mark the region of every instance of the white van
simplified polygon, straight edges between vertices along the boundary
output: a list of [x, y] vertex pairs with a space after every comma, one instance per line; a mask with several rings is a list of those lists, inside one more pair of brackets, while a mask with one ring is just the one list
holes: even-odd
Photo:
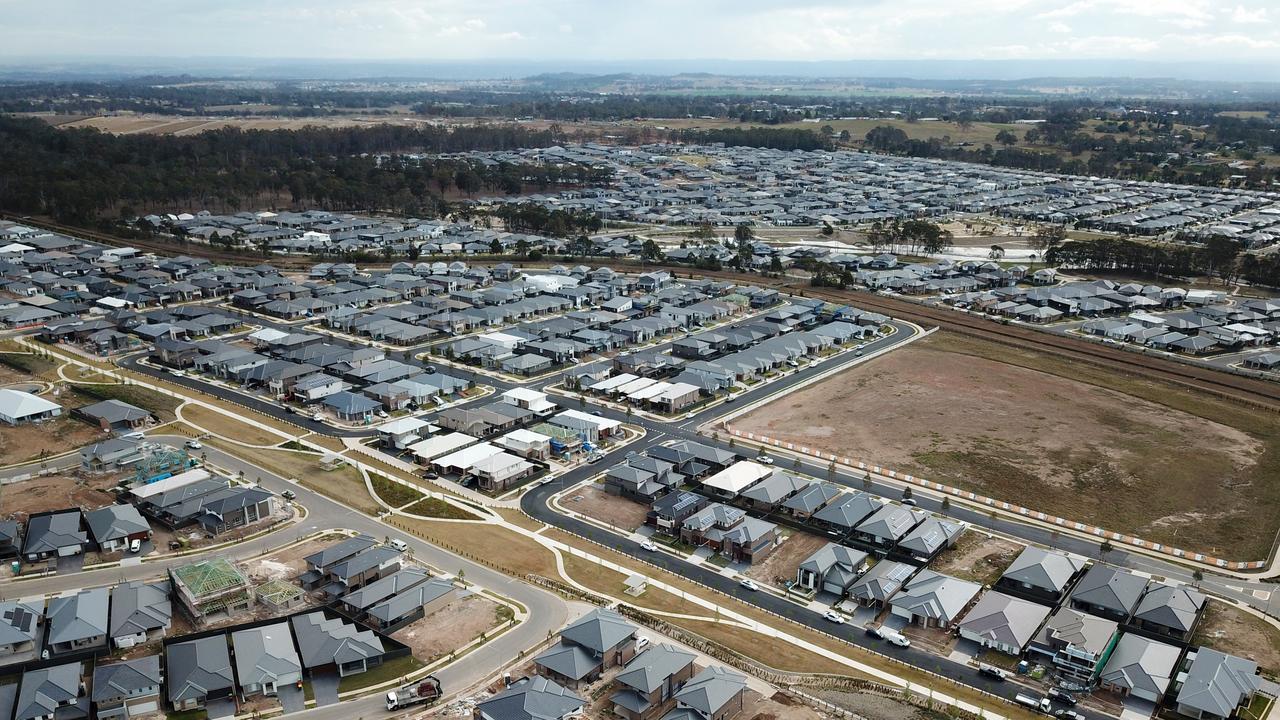
[[389, 542], [390, 547], [398, 551], [403, 552], [408, 551], [408, 545], [403, 540], [397, 539], [391, 539]]

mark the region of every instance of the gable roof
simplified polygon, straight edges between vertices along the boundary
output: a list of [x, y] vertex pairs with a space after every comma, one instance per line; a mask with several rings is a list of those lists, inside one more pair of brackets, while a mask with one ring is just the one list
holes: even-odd
[[596, 653], [602, 653], [617, 646], [634, 635], [638, 628], [627, 621], [615, 611], [605, 608], [598, 608], [561, 630], [561, 638], [581, 646]]
[[93, 674], [92, 700], [97, 703], [126, 697], [150, 688], [155, 688], [158, 693], [162, 680], [160, 666], [160, 657], [156, 655], [149, 655], [130, 660], [96, 667]]
[[1084, 561], [1059, 552], [1055, 552], [1028, 545], [1005, 571], [1002, 578], [1058, 593], [1062, 592], [1075, 574], [1084, 567]]
[[959, 627], [963, 631], [969, 631], [995, 643], [1016, 648], [1025, 648], [1052, 610], [1048, 607], [1012, 597], [999, 592], [987, 592], [965, 616]]
[[169, 582], [144, 583], [139, 580], [116, 586], [111, 590], [110, 618], [108, 629], [109, 636], [113, 638], [170, 628], [172, 614]]
[[293, 617], [291, 621], [303, 664], [307, 669], [334, 663], [340, 664], [380, 656], [385, 651], [380, 638], [371, 631], [362, 629], [339, 618], [327, 619], [321, 611]]
[[1148, 582], [1145, 578], [1105, 565], [1098, 564], [1091, 567], [1080, 580], [1070, 597], [1072, 602], [1081, 602], [1125, 614], [1130, 613], [1138, 603]]
[[296, 652], [288, 623], [282, 622], [233, 632], [231, 636], [234, 650], [236, 674], [242, 687], [276, 682], [279, 678], [301, 674], [301, 665]]
[[1202, 648], [1197, 651], [1177, 697], [1178, 704], [1217, 717], [1229, 717], [1240, 704], [1260, 688], [1261, 683], [1256, 662], [1227, 654], [1208, 648]]
[[218, 634], [203, 638], [167, 645], [165, 652], [166, 663], [165, 682], [170, 703], [179, 703], [191, 699], [202, 699], [209, 693], [232, 688], [234, 683], [226, 635]]
[[746, 688], [746, 677], [717, 665], [710, 665], [686, 682], [674, 696], [678, 702], [702, 713], [707, 717], [715, 716], [723, 706]]
[[1134, 619], [1156, 624], [1179, 631], [1188, 632], [1192, 630], [1206, 602], [1204, 595], [1186, 586], [1175, 586], [1159, 584], [1151, 588], [1143, 597], [1134, 615]]
[[890, 601], [891, 605], [908, 611], [913, 615], [946, 622], [954, 620], [982, 588], [979, 584], [963, 580], [925, 569], [920, 572]]
[[360, 535], [328, 546], [304, 558], [306, 563], [322, 568], [356, 554], [374, 546], [377, 542], [369, 535]]
[[74, 595], [55, 598], [48, 603], [48, 635], [46, 641], [50, 644], [69, 642], [107, 635], [108, 621], [109, 589], [104, 587], [81, 590]]
[[558, 720], [585, 706], [586, 701], [573, 692], [546, 678], [537, 676], [520, 680], [495, 696], [477, 704], [475, 710], [480, 720]]

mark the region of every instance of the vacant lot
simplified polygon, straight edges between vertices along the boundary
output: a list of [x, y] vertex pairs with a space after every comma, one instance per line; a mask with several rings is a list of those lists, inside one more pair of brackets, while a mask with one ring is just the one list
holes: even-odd
[[175, 419], [174, 410], [181, 400], [147, 388], [134, 385], [117, 384], [99, 385], [73, 385], [72, 390], [84, 400], [84, 406], [106, 400], [115, 399], [149, 411], [162, 423]]
[[1191, 391], [1006, 346], [939, 333], [775, 402], [742, 418], [735, 427], [908, 472], [1055, 514], [1177, 546], [1242, 560], [1266, 557], [1280, 520], [1280, 420]]
[[0, 491], [0, 516], [18, 516], [24, 518], [31, 514], [69, 508], [96, 509], [114, 503], [115, 497], [106, 490], [117, 483], [114, 477], [80, 479], [70, 475], [53, 475], [6, 485]]
[[413, 656], [426, 663], [463, 647], [501, 623], [498, 614], [499, 604], [480, 595], [473, 594], [466, 597], [455, 599], [442, 609], [393, 633], [392, 637], [411, 647]]
[[804, 532], [793, 532], [762, 561], [753, 565], [745, 574], [761, 582], [778, 585], [783, 581], [795, 579], [798, 565], [827, 543], [827, 538]]
[[73, 418], [64, 410], [64, 415], [38, 424], [26, 424], [0, 427], [0, 465], [10, 465], [65, 453], [103, 438], [103, 431], [84, 422]]
[[1280, 678], [1280, 632], [1264, 620], [1226, 603], [1211, 599], [1205, 614], [1193, 638], [1193, 645], [1202, 644], [1220, 651], [1253, 660], [1258, 663], [1262, 673], [1274, 679]]
[[938, 572], [974, 582], [990, 585], [995, 583], [1024, 547], [1014, 542], [1000, 538], [990, 538], [983, 532], [971, 529], [963, 534], [954, 546], [943, 552], [930, 564], [930, 568]]
[[560, 503], [564, 508], [580, 513], [618, 528], [632, 530], [644, 524], [648, 508], [640, 503], [608, 493], [600, 485], [588, 485], [562, 496]]
[[194, 404], [188, 404], [181, 409], [182, 417], [187, 423], [205, 431], [233, 439], [240, 442], [253, 445], [275, 445], [281, 442], [281, 436], [237, 420], [225, 414]]
[[211, 438], [205, 442], [281, 477], [295, 479], [303, 486], [327, 496], [356, 509], [372, 515], [381, 509], [370, 495], [358, 470], [346, 464], [331, 469], [326, 467], [320, 454], [316, 453], [254, 448], [234, 445], [217, 438]]

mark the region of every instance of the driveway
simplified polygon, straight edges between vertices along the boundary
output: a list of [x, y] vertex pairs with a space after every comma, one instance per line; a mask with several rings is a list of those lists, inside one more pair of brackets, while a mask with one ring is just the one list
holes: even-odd
[[335, 670], [313, 673], [311, 680], [316, 707], [339, 703], [338, 691], [339, 678]]
[[1123, 702], [1123, 709], [1120, 716], [1122, 720], [1147, 720], [1152, 717], [1156, 709], [1155, 705], [1148, 701], [1131, 697], [1127, 697]]
[[295, 685], [286, 685], [277, 687], [277, 695], [284, 712], [286, 714], [305, 710], [305, 695], [303, 689]]
[[227, 718], [234, 717], [236, 712], [236, 705], [234, 700], [230, 698], [221, 698], [208, 703], [206, 707], [207, 715], [209, 720], [216, 720], [220, 718]]
[[77, 554], [72, 556], [58, 557], [56, 562], [57, 572], [60, 574], [68, 574], [82, 571], [85, 559], [83, 554]]

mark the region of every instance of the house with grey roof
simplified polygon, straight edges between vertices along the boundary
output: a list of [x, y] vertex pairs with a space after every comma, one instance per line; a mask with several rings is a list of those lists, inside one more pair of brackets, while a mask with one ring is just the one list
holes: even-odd
[[745, 676], [717, 665], [712, 665], [705, 668], [683, 685], [675, 695], [677, 711], [695, 711], [702, 720], [724, 720], [741, 711], [744, 707], [747, 685]]
[[668, 644], [662, 643], [649, 648], [637, 655], [615, 678], [618, 690], [610, 697], [614, 714], [629, 720], [651, 720], [672, 707], [674, 695], [680, 686], [693, 676], [695, 655]]
[[65, 653], [105, 647], [107, 641], [108, 623], [109, 589], [104, 587], [82, 590], [74, 594], [55, 598], [48, 602], [46, 645], [52, 654]]
[[1226, 654], [1209, 648], [1201, 648], [1187, 653], [1184, 663], [1185, 670], [1178, 675], [1177, 681], [1179, 686], [1176, 698], [1176, 709], [1180, 714], [1201, 720], [1214, 719], [1224, 720], [1235, 716], [1239, 710], [1248, 707], [1261, 685], [1257, 662]]
[[348, 593], [339, 599], [340, 604], [351, 614], [357, 617], [369, 608], [386, 599], [413, 586], [426, 581], [430, 576], [425, 570], [413, 567], [406, 567], [392, 574], [377, 580], [357, 590]]
[[1005, 593], [1050, 606], [1055, 606], [1067, 592], [1085, 567], [1085, 561], [1060, 553], [1028, 545], [1015, 559], [996, 582], [995, 588]]
[[30, 563], [54, 557], [67, 557], [83, 553], [89, 543], [88, 535], [82, 528], [82, 515], [78, 508], [31, 515], [28, 519], [23, 551], [24, 558]]
[[880, 548], [889, 548], [895, 545], [915, 528], [925, 518], [925, 513], [897, 504], [885, 504], [857, 525], [854, 529], [854, 537], [861, 541]]
[[85, 693], [85, 685], [83, 681], [84, 669], [83, 663], [76, 662], [33, 670], [23, 673], [14, 708], [13, 720], [76, 720], [89, 717], [89, 700]]
[[566, 720], [581, 717], [588, 702], [570, 690], [547, 678], [535, 676], [521, 679], [489, 699], [477, 703], [472, 714], [475, 720]]
[[947, 628], [968, 609], [981, 590], [981, 585], [942, 574], [924, 568], [902, 587], [889, 601], [893, 615], [906, 619], [913, 624], [928, 627]]
[[165, 649], [165, 684], [169, 703], [176, 712], [208, 707], [213, 705], [224, 706], [230, 705], [233, 713], [235, 708], [234, 677], [226, 634], [217, 634], [193, 640], [168, 644]]
[[296, 684], [302, 682], [302, 667], [294, 646], [293, 639], [288, 623], [282, 622], [235, 631], [231, 635], [235, 666], [241, 697], [246, 699], [255, 695], [275, 696], [279, 686]]
[[108, 634], [115, 648], [127, 648], [164, 636], [172, 623], [171, 584], [167, 581], [148, 583], [134, 581], [116, 586], [112, 588], [108, 628]]
[[368, 609], [365, 620], [383, 632], [393, 632], [400, 627], [442, 609], [458, 596], [452, 583], [438, 578], [434, 578], [401, 591], [374, 605]]
[[558, 644], [534, 658], [535, 669], [539, 674], [576, 687], [581, 682], [597, 679], [605, 668], [624, 665], [636, 655], [635, 635], [639, 629], [610, 608], [598, 608], [562, 629]]
[[745, 500], [751, 508], [766, 512], [771, 511], [809, 485], [810, 481], [783, 471], [775, 471], [771, 475], [740, 493], [739, 498]]
[[0, 601], [0, 652], [10, 655], [34, 650], [35, 641], [39, 633], [40, 624], [44, 619], [45, 605], [42, 599], [36, 598], [30, 600]]
[[797, 569], [797, 585], [815, 592], [827, 592], [843, 598], [851, 586], [868, 568], [868, 554], [860, 550], [829, 542], [800, 563]]
[[340, 677], [361, 673], [382, 663], [385, 650], [380, 638], [372, 631], [360, 628], [340, 618], [327, 618], [323, 612], [319, 611], [293, 617], [291, 621], [302, 664], [309, 672], [335, 670]]
[[145, 425], [152, 417], [151, 413], [146, 410], [116, 399], [108, 399], [76, 409], [75, 414], [81, 416], [104, 430], [127, 431]]
[[880, 607], [889, 601], [915, 572], [917, 568], [911, 565], [887, 560], [880, 560], [859, 578], [848, 590], [848, 596], [857, 603], [864, 606]]
[[1080, 682], [1091, 682], [1118, 638], [1118, 624], [1114, 621], [1091, 615], [1065, 606], [1058, 609], [1049, 617], [1028, 646], [1029, 656], [1051, 663], [1064, 676]]
[[922, 563], [927, 563], [944, 550], [954, 545], [966, 528], [962, 523], [937, 516], [929, 516], [898, 542], [897, 550]]
[[330, 545], [304, 558], [309, 570], [299, 578], [305, 587], [314, 587], [324, 576], [325, 571], [332, 565], [373, 547], [379, 543], [369, 535], [359, 535]]
[[884, 506], [884, 502], [864, 492], [844, 493], [829, 502], [810, 516], [811, 521], [820, 527], [846, 532], [851, 530], [870, 515]]
[[781, 506], [784, 512], [797, 519], [803, 520], [808, 518], [842, 494], [840, 487], [832, 483], [820, 481], [811, 483], [783, 502]]
[[1140, 601], [1148, 581], [1144, 578], [1110, 566], [1098, 564], [1089, 568], [1076, 585], [1070, 596], [1070, 607], [1121, 623], [1127, 622]]
[[1201, 593], [1187, 586], [1174, 586], [1166, 584], [1154, 584], [1147, 590], [1130, 620], [1131, 630], [1159, 639], [1184, 646], [1189, 643], [1203, 615], [1207, 598]]
[[1098, 677], [1100, 687], [1127, 696], [1135, 697], [1159, 704], [1174, 678], [1182, 652], [1180, 648], [1127, 632], [1121, 637]]
[[362, 587], [399, 570], [400, 564], [401, 552], [388, 546], [378, 545], [331, 564], [325, 567], [321, 589], [331, 595], [336, 596]]
[[133, 504], [115, 504], [84, 512], [84, 519], [92, 538], [103, 552], [122, 551], [127, 549], [133, 540], [145, 541], [151, 538], [151, 527]]
[[965, 615], [958, 627], [960, 637], [1013, 656], [1020, 656], [1051, 612], [1051, 608], [1019, 598], [993, 591], [985, 594]]
[[132, 717], [157, 714], [160, 710], [160, 696], [162, 679], [159, 655], [148, 655], [130, 660], [98, 666], [94, 668], [91, 699], [96, 717], [100, 720], [127, 720]]

